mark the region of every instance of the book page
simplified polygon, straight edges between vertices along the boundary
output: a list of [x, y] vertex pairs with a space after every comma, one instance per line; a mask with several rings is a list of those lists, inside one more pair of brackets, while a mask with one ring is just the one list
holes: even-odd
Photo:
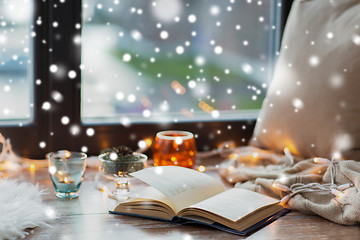
[[130, 202], [130, 203], [134, 201], [132, 198], [137, 199], [140, 201], [143, 199], [155, 200], [156, 201], [162, 202], [169, 206], [170, 208], [174, 210], [174, 208], [171, 202], [166, 198], [164, 194], [163, 194], [155, 188], [150, 186], [148, 186], [144, 188], [134, 192], [132, 192], [129, 194], [128, 195], [130, 198], [130, 200], [126, 202]]
[[176, 213], [182, 209], [215, 195], [224, 191], [223, 185], [210, 176], [191, 169], [174, 166], [163, 166], [159, 167], [147, 168], [131, 174], [133, 176], [139, 179], [157, 189], [167, 197], [171, 202]]
[[279, 202], [279, 200], [248, 190], [237, 188], [233, 188], [215, 196], [193, 205], [190, 207], [193, 208], [202, 209], [216, 214], [226, 218], [234, 222], [244, 217], [254, 211], [262, 207], [269, 205], [275, 204]]

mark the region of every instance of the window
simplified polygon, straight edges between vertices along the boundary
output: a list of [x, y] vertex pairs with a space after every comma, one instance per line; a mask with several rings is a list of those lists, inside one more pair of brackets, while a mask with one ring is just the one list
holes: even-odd
[[83, 0], [82, 56], [82, 92], [81, 115], [84, 122], [91, 123], [115, 122], [125, 124], [141, 122], [165, 122], [238, 119], [244, 113], [253, 113], [252, 117], [255, 117], [264, 97], [267, 85], [270, 81], [273, 57], [277, 48], [277, 36], [279, 32], [276, 15], [277, 1], [229, 1], [209, 0], [205, 1], [169, 0], [146, 1], [138, 0], [117, 1]]
[[31, 54], [32, 50], [31, 45], [33, 34], [30, 27], [32, 19], [32, 5], [31, 1], [17, 0], [12, 1], [0, 0], [0, 64], [0, 119], [2, 124], [15, 121], [22, 123], [26, 123], [31, 121], [33, 116], [32, 111], [33, 96], [32, 73], [32, 61]]
[[[0, 87], [0, 132], [11, 139], [16, 153], [29, 157], [43, 158], [46, 152], [58, 149], [67, 149], [97, 154], [102, 148], [124, 144], [136, 149], [139, 141], [147, 137], [153, 137], [157, 131], [168, 129], [190, 130], [197, 135], [196, 141], [199, 150], [210, 150], [224, 140], [234, 139], [238, 145], [246, 143], [251, 135], [256, 116], [251, 110], [259, 109], [270, 78], [274, 55], [279, 43], [277, 36], [283, 26], [292, 1], [218, 0], [196, 1], [174, 0], [134, 1], [106, 1], [86, 0], [80, 1], [58, 0], [45, 0], [41, 1], [21, 0], [12, 1], [0, 0], [5, 6], [0, 8], [0, 50], [7, 49], [9, 53], [0, 55]], [[18, 32], [21, 36], [14, 36], [12, 43], [18, 43], [13, 54], [10, 45], [4, 46], [3, 35], [7, 28], [9, 33]], [[23, 8], [22, 20], [15, 21], [15, 15], [9, 17], [9, 6], [19, 12]], [[165, 5], [170, 3], [173, 7], [162, 10]], [[11, 99], [9, 92], [14, 94]], [[1, 25], [5, 20], [6, 26]]]

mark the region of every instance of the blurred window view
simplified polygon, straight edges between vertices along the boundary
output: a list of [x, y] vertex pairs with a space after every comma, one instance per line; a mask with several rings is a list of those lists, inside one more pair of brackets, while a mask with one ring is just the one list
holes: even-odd
[[[152, 0], [114, 0], [110, 1], [92, 0], [83, 0], [83, 19], [81, 43], [82, 47], [82, 90], [81, 116], [85, 123], [119, 122], [125, 125], [135, 122], [167, 122], [230, 119], [239, 119], [246, 114], [256, 114], [261, 106], [272, 72], [272, 64], [276, 49], [278, 29], [276, 11], [280, 5], [277, 0]], [[74, 40], [80, 43], [80, 38]]]
[[7, 124], [14, 121], [21, 124], [31, 121], [32, 117], [33, 87], [32, 74], [32, 39], [36, 34], [31, 31], [32, 15], [32, 1], [28, 0], [0, 0], [0, 124]]

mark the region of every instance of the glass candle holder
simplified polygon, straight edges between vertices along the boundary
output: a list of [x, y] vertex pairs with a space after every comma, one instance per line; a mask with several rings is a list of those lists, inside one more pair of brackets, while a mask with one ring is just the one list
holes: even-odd
[[135, 152], [128, 156], [119, 156], [115, 153], [108, 152], [99, 155], [98, 157], [100, 161], [99, 170], [105, 177], [115, 182], [115, 189], [108, 196], [112, 198], [118, 200], [128, 200], [127, 194], [128, 195], [130, 191], [130, 181], [132, 176], [128, 174], [147, 168], [147, 161], [148, 157], [144, 154]]
[[184, 131], [170, 130], [172, 131], [167, 131], [157, 132], [155, 140], [153, 150], [154, 166], [160, 166], [173, 165], [191, 168], [194, 164], [196, 159], [196, 154], [197, 152], [195, 143], [194, 136], [191, 132]]
[[64, 150], [62, 151], [47, 153], [46, 157], [49, 163], [49, 171], [52, 182], [54, 186], [57, 197], [62, 198], [74, 198], [78, 197], [79, 188], [83, 180], [84, 175], [86, 166], [86, 161], [87, 155], [84, 153], [76, 152], [72, 152]]

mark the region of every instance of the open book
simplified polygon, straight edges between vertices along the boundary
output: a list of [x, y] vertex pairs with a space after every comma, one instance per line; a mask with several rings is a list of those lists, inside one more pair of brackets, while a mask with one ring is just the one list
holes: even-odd
[[172, 166], [162, 166], [158, 167], [149, 168], [130, 174], [133, 176], [150, 185], [142, 190], [135, 192], [130, 195], [130, 200], [120, 203], [111, 213], [131, 215], [150, 218], [179, 223], [200, 223], [233, 233], [241, 235], [245, 235], [269, 223], [288, 212], [289, 210], [280, 205], [278, 200], [264, 195], [247, 190], [237, 188], [233, 188], [225, 191], [224, 186], [209, 175], [187, 168]]

